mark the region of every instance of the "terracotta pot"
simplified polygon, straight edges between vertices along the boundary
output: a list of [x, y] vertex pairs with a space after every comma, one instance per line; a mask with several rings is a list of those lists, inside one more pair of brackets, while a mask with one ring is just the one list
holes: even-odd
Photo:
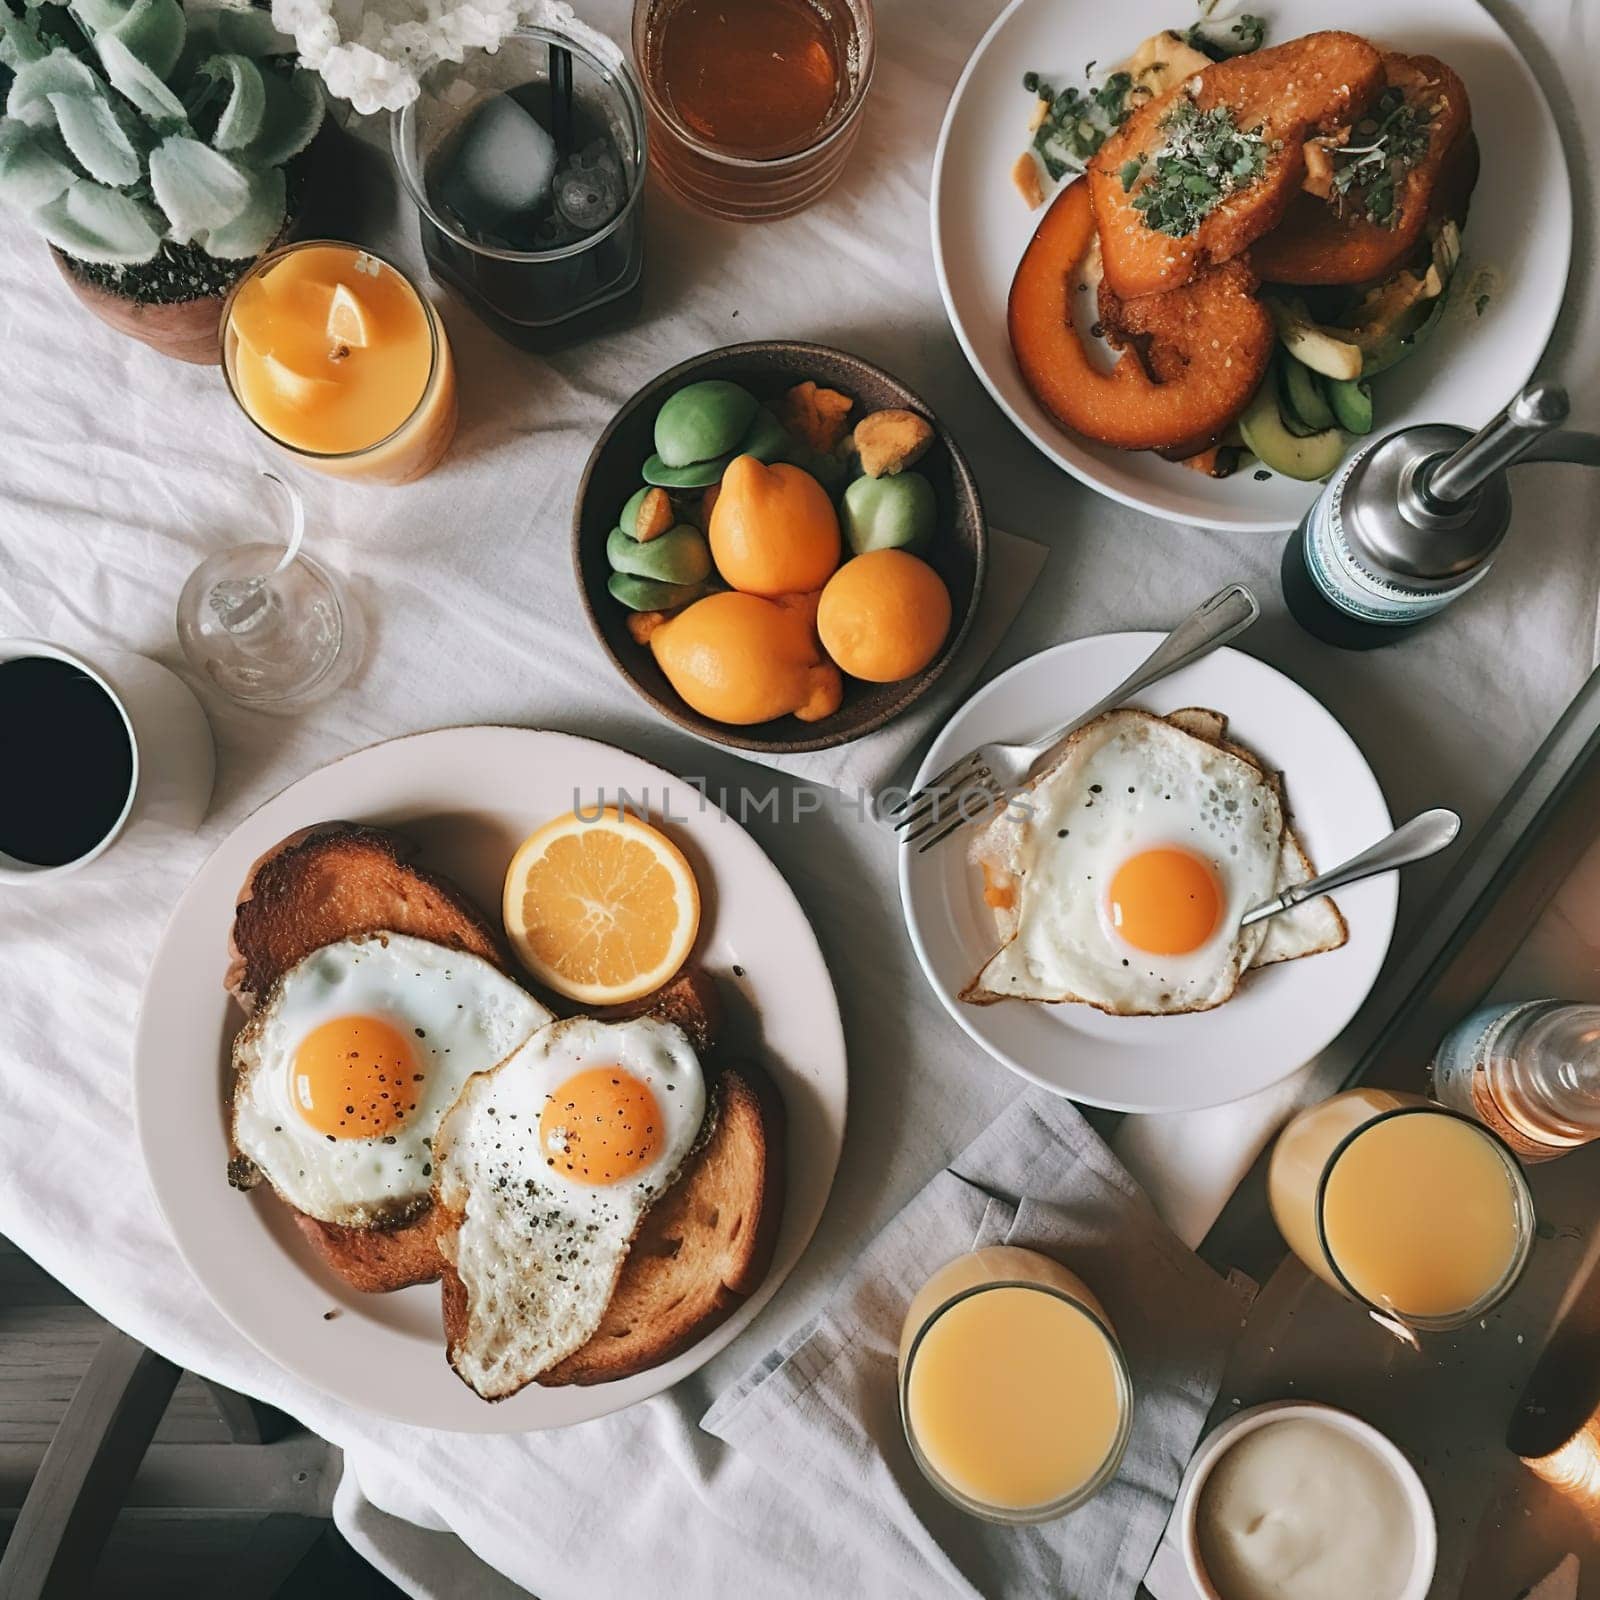
[[52, 246], [50, 251], [61, 274], [82, 304], [109, 326], [141, 342], [167, 357], [195, 364], [218, 365], [220, 360], [220, 321], [224, 297], [217, 295], [164, 304], [147, 304], [107, 290], [80, 277], [67, 257]]
[[[141, 342], [165, 356], [194, 364], [219, 365], [221, 357], [220, 324], [226, 293], [166, 304], [148, 304], [114, 293], [82, 278], [64, 253], [51, 247], [56, 266], [81, 303], [110, 327]], [[307, 235], [321, 226], [351, 140], [330, 114], [302, 158], [309, 168], [296, 213], [268, 249]]]

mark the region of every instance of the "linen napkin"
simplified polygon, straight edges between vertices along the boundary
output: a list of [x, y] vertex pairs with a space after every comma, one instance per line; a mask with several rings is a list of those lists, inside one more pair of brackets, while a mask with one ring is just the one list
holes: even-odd
[[[869, 1246], [823, 1313], [760, 1362], [710, 1409], [700, 1426], [764, 1467], [789, 1515], [827, 1525], [860, 1553], [860, 1592], [876, 1595], [1051, 1596], [1125, 1600], [1133, 1595], [1160, 1537], [1183, 1472], [1219, 1386], [1227, 1353], [1243, 1322], [1245, 1299], [1182, 1245], [1071, 1103], [1042, 1091], [1026, 1093], [914, 1198]], [[902, 1319], [913, 1295], [939, 1266], [965, 1251], [999, 1242], [1038, 1249], [1078, 1272], [1104, 1305], [1128, 1361], [1136, 1396], [1132, 1434], [1117, 1477], [1089, 1503], [1057, 1521], [1026, 1527], [995, 1526], [960, 1512], [923, 1479], [905, 1443], [899, 1418], [896, 1362]]]
[[781, 756], [740, 751], [748, 759], [850, 795], [881, 789], [898, 770], [911, 752], [928, 741], [964, 698], [1030, 595], [1048, 556], [1048, 548], [1035, 541], [991, 527], [984, 590], [968, 636], [935, 686], [916, 706], [881, 729], [852, 742], [826, 750]]

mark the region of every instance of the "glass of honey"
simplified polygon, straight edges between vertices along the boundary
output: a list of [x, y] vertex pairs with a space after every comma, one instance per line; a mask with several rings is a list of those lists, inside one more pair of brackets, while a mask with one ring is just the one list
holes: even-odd
[[653, 167], [670, 190], [702, 210], [730, 220], [770, 220], [793, 214], [816, 200], [836, 180], [856, 139], [874, 67], [875, 36], [870, 0], [636, 0], [633, 22], [634, 53], [648, 112]]
[[1417, 1332], [1447, 1331], [1479, 1318], [1511, 1292], [1531, 1252], [1536, 1227], [1531, 1196], [1515, 1155], [1496, 1135], [1476, 1122], [1413, 1094], [1359, 1086], [1309, 1108], [1288, 1123], [1274, 1148], [1269, 1171], [1269, 1198], [1275, 1220], [1288, 1245], [1306, 1266], [1331, 1286], [1382, 1316]]
[[1131, 1431], [1133, 1398], [1130, 1375], [1105, 1311], [1080, 1277], [1049, 1257], [1017, 1246], [993, 1246], [959, 1257], [939, 1270], [913, 1299], [903, 1326], [899, 1359], [901, 1420], [915, 1461], [937, 1490], [956, 1505], [985, 1520], [1013, 1524], [1040, 1522], [1063, 1515], [1094, 1496], [1116, 1474]]

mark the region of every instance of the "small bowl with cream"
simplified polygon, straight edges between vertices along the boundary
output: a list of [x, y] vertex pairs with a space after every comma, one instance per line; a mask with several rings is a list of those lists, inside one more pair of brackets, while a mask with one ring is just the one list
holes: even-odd
[[1191, 1582], [1205, 1600], [1395, 1600], [1425, 1600], [1436, 1564], [1437, 1534], [1434, 1512], [1422, 1481], [1403, 1453], [1375, 1427], [1346, 1412], [1318, 1403], [1275, 1402], [1243, 1410], [1212, 1432], [1192, 1459], [1179, 1494], [1174, 1523]]

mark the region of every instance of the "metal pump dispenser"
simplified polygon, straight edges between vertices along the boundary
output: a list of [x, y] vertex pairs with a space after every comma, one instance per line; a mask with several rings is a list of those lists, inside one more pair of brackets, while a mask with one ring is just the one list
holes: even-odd
[[1391, 434], [1354, 456], [1323, 491], [1285, 548], [1282, 572], [1286, 600], [1297, 622], [1321, 639], [1346, 648], [1371, 648], [1397, 640], [1411, 627], [1438, 613], [1485, 576], [1510, 521], [1511, 497], [1505, 469], [1518, 461], [1555, 460], [1600, 465], [1600, 436], [1558, 430], [1569, 410], [1566, 391], [1553, 383], [1533, 383], [1476, 434], [1445, 424], [1416, 425]]

